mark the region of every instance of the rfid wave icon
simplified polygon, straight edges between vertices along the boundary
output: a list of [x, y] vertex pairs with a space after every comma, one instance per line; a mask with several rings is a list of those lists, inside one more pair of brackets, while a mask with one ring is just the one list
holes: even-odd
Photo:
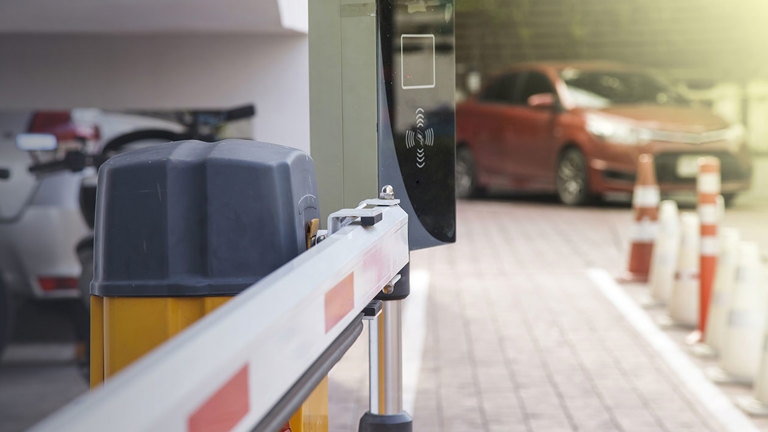
[[434, 132], [432, 128], [425, 128], [426, 124], [426, 117], [422, 108], [418, 108], [416, 111], [416, 128], [406, 131], [406, 135], [405, 137], [407, 150], [408, 149], [416, 148], [416, 166], [421, 169], [426, 165], [426, 161], [425, 146], [433, 147], [434, 143]]

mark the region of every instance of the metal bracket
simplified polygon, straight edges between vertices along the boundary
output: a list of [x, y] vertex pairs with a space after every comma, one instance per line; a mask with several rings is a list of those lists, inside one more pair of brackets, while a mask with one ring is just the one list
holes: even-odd
[[364, 227], [372, 226], [382, 220], [383, 209], [380, 207], [387, 207], [399, 205], [400, 200], [394, 198], [394, 191], [391, 186], [387, 185], [382, 188], [379, 198], [363, 200], [356, 209], [343, 209], [329, 215], [327, 227], [327, 235], [330, 235], [347, 225], [358, 219]]
[[399, 205], [400, 201], [399, 199], [368, 199], [361, 202], [360, 206], [372, 207], [381, 206], [390, 206]]
[[363, 227], [372, 226], [382, 220], [383, 216], [383, 209], [377, 207], [375, 208], [367, 208], [345, 209], [340, 210], [329, 215], [328, 222], [328, 236], [336, 232], [345, 226], [353, 222], [354, 220], [359, 219]]

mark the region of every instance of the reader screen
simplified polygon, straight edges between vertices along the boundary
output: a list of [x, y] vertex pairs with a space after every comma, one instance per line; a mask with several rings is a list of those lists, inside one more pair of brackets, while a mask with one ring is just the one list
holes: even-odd
[[435, 88], [435, 37], [431, 34], [403, 34], [401, 37], [401, 65], [402, 69], [401, 73], [403, 89], [412, 89]]

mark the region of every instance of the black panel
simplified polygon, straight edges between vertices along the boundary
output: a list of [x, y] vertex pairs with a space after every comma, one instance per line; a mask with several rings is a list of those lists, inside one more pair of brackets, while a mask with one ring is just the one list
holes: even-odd
[[[417, 220], [410, 223], [411, 243], [414, 248], [455, 241], [455, 199], [454, 184], [455, 150], [455, 110], [454, 103], [455, 73], [454, 40], [454, 15], [453, 0], [380, 0], [378, 4], [380, 61], [380, 96], [387, 99], [378, 105], [387, 111], [379, 113], [379, 146], [393, 146], [399, 170], [388, 167], [380, 168], [380, 183], [396, 184], [386, 177], [399, 172]], [[423, 230], [431, 239], [418, 238]]]

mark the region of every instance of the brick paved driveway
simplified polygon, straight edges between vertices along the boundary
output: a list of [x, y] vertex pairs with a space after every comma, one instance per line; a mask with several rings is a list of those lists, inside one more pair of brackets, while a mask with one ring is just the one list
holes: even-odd
[[[719, 430], [719, 424], [710, 417], [698, 399], [687, 391], [673, 372], [586, 276], [589, 267], [601, 267], [617, 273], [624, 268], [627, 232], [631, 213], [626, 206], [569, 209], [547, 200], [517, 199], [494, 200], [461, 202], [458, 207], [459, 241], [456, 245], [413, 253], [413, 267], [429, 270], [431, 279], [427, 309], [427, 327], [414, 413], [416, 431], [702, 431]], [[356, 430], [356, 421], [367, 406], [366, 341], [364, 336], [331, 375], [331, 430]]]

